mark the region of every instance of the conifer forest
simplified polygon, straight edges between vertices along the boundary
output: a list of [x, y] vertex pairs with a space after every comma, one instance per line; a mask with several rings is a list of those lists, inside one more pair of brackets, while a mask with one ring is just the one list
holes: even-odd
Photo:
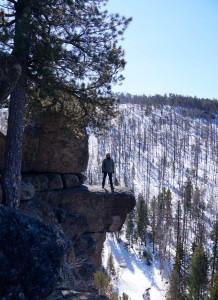
[[166, 299], [218, 299], [217, 273], [218, 261], [218, 220], [217, 216], [218, 174], [218, 117], [217, 112], [218, 102], [214, 100], [186, 97], [172, 94], [163, 96], [135, 96], [128, 94], [118, 94], [119, 103], [117, 108], [119, 112], [116, 118], [111, 121], [109, 130], [98, 136], [90, 134], [90, 156], [88, 174], [90, 184], [101, 184], [101, 160], [109, 151], [115, 162], [116, 168], [114, 179], [116, 185], [122, 185], [131, 189], [137, 197], [137, 205], [135, 211], [127, 219], [124, 231], [117, 238], [125, 241], [128, 248], [139, 246], [139, 253], [149, 266], [153, 260], [158, 258], [160, 271], [165, 273], [169, 281], [166, 295]]

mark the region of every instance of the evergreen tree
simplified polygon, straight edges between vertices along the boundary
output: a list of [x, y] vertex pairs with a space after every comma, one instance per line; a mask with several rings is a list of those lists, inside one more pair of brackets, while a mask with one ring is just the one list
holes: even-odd
[[218, 298], [218, 272], [216, 269], [216, 271], [213, 277], [212, 276], [212, 281], [209, 293], [209, 300], [217, 300]]
[[153, 250], [153, 254], [155, 250], [156, 238], [156, 234], [157, 218], [157, 198], [155, 197], [153, 197], [152, 201], [151, 201], [149, 213], [150, 213], [150, 217], [151, 221], [150, 221], [152, 228], [152, 238]]
[[178, 299], [179, 300], [185, 299], [184, 290], [185, 290], [184, 285], [184, 274], [183, 265], [184, 255], [184, 251], [181, 239], [180, 237], [177, 242], [176, 253], [176, 257], [175, 255], [173, 270], [170, 279], [170, 286], [169, 290], [167, 294], [167, 299], [170, 300]]
[[130, 245], [130, 247], [133, 245], [135, 237], [134, 239], [134, 212], [133, 210], [131, 213], [129, 213], [126, 219], [126, 230], [125, 235], [129, 245]]
[[136, 237], [139, 237], [144, 244], [145, 242], [146, 233], [148, 222], [148, 216], [147, 207], [144, 199], [141, 194], [138, 197], [137, 207], [136, 208]]
[[212, 275], [211, 275], [213, 278], [216, 269], [218, 268], [218, 219], [217, 219], [214, 224], [212, 230], [211, 234], [210, 236], [212, 241], [213, 241], [212, 258]]
[[166, 252], [166, 248], [170, 243], [170, 228], [172, 224], [172, 204], [171, 202], [172, 200], [170, 191], [163, 188], [161, 194], [160, 192], [156, 199], [154, 197], [151, 203], [152, 217], [151, 225], [152, 223], [152, 230], [153, 240], [159, 247], [159, 253], [161, 256], [165, 256]]
[[109, 280], [106, 275], [102, 272], [99, 271], [94, 274], [94, 286], [96, 289], [98, 293], [98, 295], [104, 295], [108, 297], [109, 299], [113, 300], [117, 300], [118, 298], [118, 297], [117, 293], [113, 292], [113, 287], [110, 283]]
[[125, 293], [123, 292], [121, 297], [119, 297], [119, 300], [130, 300], [129, 296]]
[[107, 264], [107, 274], [108, 272], [109, 276], [114, 277], [116, 276], [116, 273], [114, 264], [114, 260], [112, 252], [110, 252], [108, 257]]
[[179, 275], [176, 269], [173, 269], [173, 270], [170, 277], [170, 287], [167, 293], [166, 298], [168, 300], [184, 300], [185, 298], [182, 294], [179, 287], [180, 285], [180, 280]]
[[190, 266], [189, 287], [189, 294], [188, 299], [193, 300], [204, 300], [206, 295], [206, 291], [208, 279], [207, 277], [208, 267], [208, 259], [205, 251], [202, 245], [198, 244], [195, 248], [192, 256]]
[[48, 107], [62, 108], [67, 101], [67, 108], [75, 110], [75, 114], [86, 123], [91, 122], [95, 125], [107, 123], [108, 119], [114, 112], [114, 99], [111, 99], [111, 83], [119, 83], [123, 78], [119, 73], [125, 67], [124, 53], [118, 43], [130, 21], [130, 20], [115, 14], [110, 14], [103, 8], [108, 0], [82, 0], [78, 1], [70, 0], [61, 0], [57, 1], [51, 0], [10, 0], [1, 2], [0, 8], [4, 13], [4, 22], [0, 23], [0, 47], [21, 67], [21, 73], [10, 96], [8, 128], [4, 167], [2, 178], [2, 184], [5, 203], [10, 206], [19, 207], [20, 194], [22, 147], [23, 129], [25, 113], [25, 106], [33, 100], [41, 110]]
[[185, 206], [189, 211], [191, 208], [192, 197], [193, 191], [193, 185], [191, 179], [189, 178], [186, 183], [184, 189], [184, 200]]

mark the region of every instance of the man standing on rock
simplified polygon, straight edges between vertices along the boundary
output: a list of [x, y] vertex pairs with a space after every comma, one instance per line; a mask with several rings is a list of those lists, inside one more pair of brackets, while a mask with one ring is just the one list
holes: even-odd
[[103, 175], [102, 188], [104, 188], [105, 184], [105, 180], [108, 173], [111, 189], [112, 193], [114, 190], [112, 179], [112, 175], [114, 172], [114, 163], [113, 158], [112, 160], [109, 153], [107, 153], [105, 158], [102, 163], [102, 171]]

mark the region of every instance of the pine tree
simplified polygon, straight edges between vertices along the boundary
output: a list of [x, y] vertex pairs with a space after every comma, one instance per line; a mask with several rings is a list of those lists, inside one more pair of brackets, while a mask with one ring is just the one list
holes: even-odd
[[189, 287], [189, 294], [188, 299], [193, 300], [203, 300], [205, 299], [206, 291], [208, 280], [207, 276], [208, 268], [208, 259], [205, 251], [202, 245], [198, 244], [195, 248], [192, 256], [190, 266]]
[[186, 208], [189, 210], [191, 209], [192, 196], [193, 192], [193, 185], [191, 179], [189, 178], [186, 183], [184, 189], [184, 200]]
[[217, 300], [218, 298], [218, 270], [216, 270], [216, 271], [213, 277], [212, 276], [212, 281], [209, 293], [209, 300]]
[[94, 274], [94, 285], [98, 293], [98, 295], [107, 295], [109, 289], [110, 292], [111, 291], [111, 287], [110, 286], [109, 281], [105, 274], [99, 271]]
[[180, 280], [179, 275], [176, 269], [173, 269], [173, 270], [170, 277], [170, 287], [167, 293], [166, 299], [169, 300], [184, 300], [185, 298], [182, 294], [179, 287], [180, 285]]
[[139, 237], [144, 244], [145, 242], [146, 233], [148, 222], [148, 216], [147, 207], [144, 199], [141, 194], [138, 197], [137, 207], [136, 208], [136, 237]]
[[125, 235], [129, 245], [130, 245], [130, 247], [133, 245], [135, 237], [134, 239], [134, 231], [135, 233], [134, 226], [134, 211], [133, 211], [129, 214], [128, 215], [126, 219], [126, 230]]
[[123, 292], [121, 297], [119, 297], [119, 300], [130, 300], [129, 296], [125, 293]]
[[66, 110], [74, 111], [74, 118], [77, 114], [81, 122], [94, 124], [95, 126], [107, 124], [109, 116], [114, 115], [114, 100], [111, 96], [111, 83], [119, 83], [123, 78], [119, 73], [125, 66], [124, 53], [118, 42], [131, 20], [115, 14], [109, 14], [104, 8], [108, 0], [86, 0], [76, 1], [70, 0], [66, 1], [44, 0], [8, 0], [6, 4], [1, 2], [0, 7], [5, 13], [4, 21], [0, 25], [0, 47], [21, 67], [21, 74], [10, 96], [8, 128], [4, 167], [2, 178], [2, 184], [5, 203], [14, 208], [19, 207], [20, 193], [23, 129], [25, 114], [25, 108], [27, 104], [37, 104], [38, 112], [44, 109], [53, 107], [55, 111], [65, 106]]
[[213, 241], [212, 258], [212, 275], [211, 275], [213, 278], [216, 269], [218, 268], [218, 219], [217, 219], [214, 224], [212, 230], [211, 234], [210, 236], [212, 241]]
[[171, 202], [172, 200], [170, 191], [163, 188], [161, 194], [160, 192], [156, 199], [154, 197], [151, 203], [152, 219], [151, 223], [152, 225], [152, 234], [154, 239], [155, 237], [155, 242], [159, 247], [159, 254], [163, 257], [165, 256], [166, 252], [166, 248], [170, 243], [171, 238], [170, 233], [170, 228], [172, 224], [172, 204]]
[[157, 218], [157, 198], [155, 197], [153, 197], [152, 201], [151, 201], [149, 213], [150, 213], [150, 217], [151, 221], [150, 221], [152, 228], [152, 238], [153, 250], [153, 254], [155, 250], [156, 238], [156, 234]]
[[179, 236], [177, 243], [176, 251], [176, 255], [174, 260], [174, 264], [172, 272], [170, 279], [170, 287], [167, 295], [167, 299], [170, 300], [178, 299], [179, 300], [185, 299], [184, 290], [184, 273], [183, 266], [184, 254], [185, 256], [184, 251], [181, 239]]
[[110, 252], [108, 257], [107, 264], [107, 273], [108, 273], [110, 277], [115, 277], [116, 275], [115, 267], [114, 262], [114, 260], [112, 252]]

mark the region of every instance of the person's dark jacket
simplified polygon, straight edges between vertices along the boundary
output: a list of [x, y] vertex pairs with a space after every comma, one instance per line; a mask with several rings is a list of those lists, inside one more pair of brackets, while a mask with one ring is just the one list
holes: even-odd
[[109, 158], [109, 159], [107, 158], [103, 160], [102, 165], [102, 172], [105, 173], [114, 173], [114, 163], [113, 159]]

